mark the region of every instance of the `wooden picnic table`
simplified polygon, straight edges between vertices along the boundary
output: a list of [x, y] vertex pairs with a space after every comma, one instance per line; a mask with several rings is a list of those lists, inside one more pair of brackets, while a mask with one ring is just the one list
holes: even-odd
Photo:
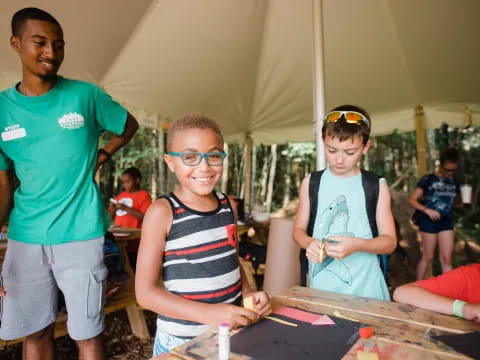
[[[480, 324], [450, 316], [444, 315], [402, 304], [316, 290], [299, 286], [295, 286], [284, 293], [274, 297], [272, 301], [274, 310], [284, 306], [293, 306], [322, 314], [338, 316], [338, 312], [345, 317], [369, 324], [374, 328], [375, 335], [367, 339], [359, 338], [342, 360], [357, 360], [357, 351], [366, 349], [375, 349], [381, 360], [397, 359], [412, 360], [468, 359], [468, 357], [449, 348], [438, 341], [432, 339], [430, 335], [448, 334], [457, 334], [480, 330]], [[169, 356], [157, 357], [153, 360], [173, 359], [194, 360], [213, 359], [218, 357], [216, 350], [217, 338], [216, 330], [209, 330], [204, 334], [175, 349]], [[248, 359], [248, 357], [231, 355], [231, 359]]]

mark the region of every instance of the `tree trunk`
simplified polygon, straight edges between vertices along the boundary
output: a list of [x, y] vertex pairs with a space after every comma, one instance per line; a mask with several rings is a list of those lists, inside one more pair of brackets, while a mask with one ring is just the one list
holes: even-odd
[[[150, 181], [151, 185], [150, 187], [153, 198], [156, 198], [158, 194], [158, 185], [159, 181], [158, 180], [159, 178], [158, 163], [155, 158], [156, 157], [152, 157], [148, 162], [150, 163], [152, 168]], [[153, 130], [153, 135], [151, 138], [151, 148], [154, 149], [158, 148], [158, 138], [156, 135], [157, 130]]]
[[287, 157], [286, 160], [286, 168], [284, 174], [284, 190], [283, 203], [283, 207], [285, 207], [289, 204], [290, 200], [290, 196], [291, 178], [292, 170], [291, 159]]
[[[228, 192], [227, 188], [228, 182], [229, 157], [227, 156], [224, 161], [223, 168], [221, 186], [221, 190], [223, 193], [227, 193]], [[228, 144], [226, 143], [224, 143], [224, 150], [227, 154], [228, 152]]]
[[158, 148], [160, 152], [158, 159], [158, 176], [157, 181], [158, 185], [157, 187], [158, 191], [157, 196], [161, 194], [166, 194], [166, 170], [165, 163], [163, 159], [163, 156], [165, 152], [165, 133], [161, 130], [160, 130], [157, 137], [158, 143]]
[[263, 150], [263, 162], [261, 178], [260, 185], [261, 183], [259, 202], [265, 206], [267, 189], [268, 171], [268, 164], [269, 162], [268, 155], [265, 150], [264, 152]]
[[244, 198], [245, 194], [244, 184], [243, 177], [245, 166], [246, 152], [247, 150], [245, 145], [242, 150], [243, 151], [239, 151], [239, 154], [241, 154], [241, 156], [239, 160], [239, 164], [238, 181], [240, 192], [240, 198]]
[[266, 211], [269, 212], [271, 211], [272, 200], [273, 194], [273, 186], [275, 177], [277, 158], [277, 146], [278, 145], [275, 144], [271, 145], [271, 151], [270, 172], [268, 182], [268, 189], [266, 199]]
[[252, 155], [251, 176], [251, 199], [252, 203], [251, 203], [249, 208], [254, 209], [256, 205], [256, 185], [255, 187], [257, 168], [257, 147], [254, 145], [252, 145]]

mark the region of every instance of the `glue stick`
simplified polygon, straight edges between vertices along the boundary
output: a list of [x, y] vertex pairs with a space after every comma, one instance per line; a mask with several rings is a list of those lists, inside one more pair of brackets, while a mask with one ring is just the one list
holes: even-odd
[[229, 360], [230, 350], [229, 326], [229, 324], [227, 323], [221, 323], [219, 327], [218, 334], [218, 359], [221, 360]]

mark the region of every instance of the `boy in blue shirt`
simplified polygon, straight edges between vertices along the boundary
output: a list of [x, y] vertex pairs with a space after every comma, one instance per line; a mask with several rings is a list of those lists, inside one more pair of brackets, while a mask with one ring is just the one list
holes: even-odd
[[373, 236], [367, 213], [364, 189], [362, 185], [362, 173], [358, 166], [360, 159], [369, 149], [370, 120], [366, 111], [356, 106], [344, 105], [334, 109], [326, 115], [322, 130], [326, 159], [328, 166], [321, 178], [317, 197], [318, 201], [313, 229], [313, 236], [306, 235], [310, 214], [310, 205], [314, 199], [309, 196], [310, 175], [304, 179], [301, 186], [299, 206], [294, 229], [294, 237], [298, 244], [306, 250], [306, 255], [309, 261], [309, 271], [310, 287], [328, 291], [386, 300], [390, 299], [384, 276], [379, 265], [378, 254], [387, 254], [392, 252], [396, 245], [396, 238], [394, 222], [391, 210], [389, 189], [384, 179], [379, 179], [379, 191], [375, 219], [378, 230], [378, 236]]
[[[23, 357], [27, 359], [54, 359], [53, 333], [57, 312], [58, 289], [64, 294], [68, 312], [68, 332], [78, 345], [80, 359], [105, 359], [100, 335], [103, 330], [103, 294], [107, 270], [103, 261], [103, 236], [108, 226], [106, 213], [94, 176], [96, 170], [133, 136], [138, 127], [136, 120], [121, 106], [95, 85], [62, 77], [57, 74], [64, 57], [63, 31], [57, 20], [45, 11], [35, 8], [25, 8], [15, 13], [12, 19], [11, 47], [18, 53], [22, 64], [22, 81], [0, 93], [0, 225], [9, 217], [8, 247], [3, 266], [0, 287], [0, 299], [2, 307], [0, 337], [8, 340], [25, 337], [23, 344]], [[13, 167], [20, 183], [14, 195], [14, 206], [10, 213], [12, 187], [10, 177]], [[102, 150], [97, 150], [99, 137], [106, 129], [114, 134]]]

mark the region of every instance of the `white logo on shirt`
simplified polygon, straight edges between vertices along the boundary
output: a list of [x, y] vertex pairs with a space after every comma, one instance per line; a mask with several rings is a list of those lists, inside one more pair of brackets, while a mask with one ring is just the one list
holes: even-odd
[[78, 113], [72, 112], [73, 113], [66, 114], [57, 120], [59, 124], [62, 128], [71, 130], [72, 129], [76, 129], [80, 128], [84, 126], [84, 117]]
[[15, 124], [17, 125], [13, 125], [5, 127], [4, 132], [1, 133], [1, 137], [3, 141], [8, 141], [20, 138], [26, 137], [26, 129], [24, 128], [20, 128], [20, 124]]

